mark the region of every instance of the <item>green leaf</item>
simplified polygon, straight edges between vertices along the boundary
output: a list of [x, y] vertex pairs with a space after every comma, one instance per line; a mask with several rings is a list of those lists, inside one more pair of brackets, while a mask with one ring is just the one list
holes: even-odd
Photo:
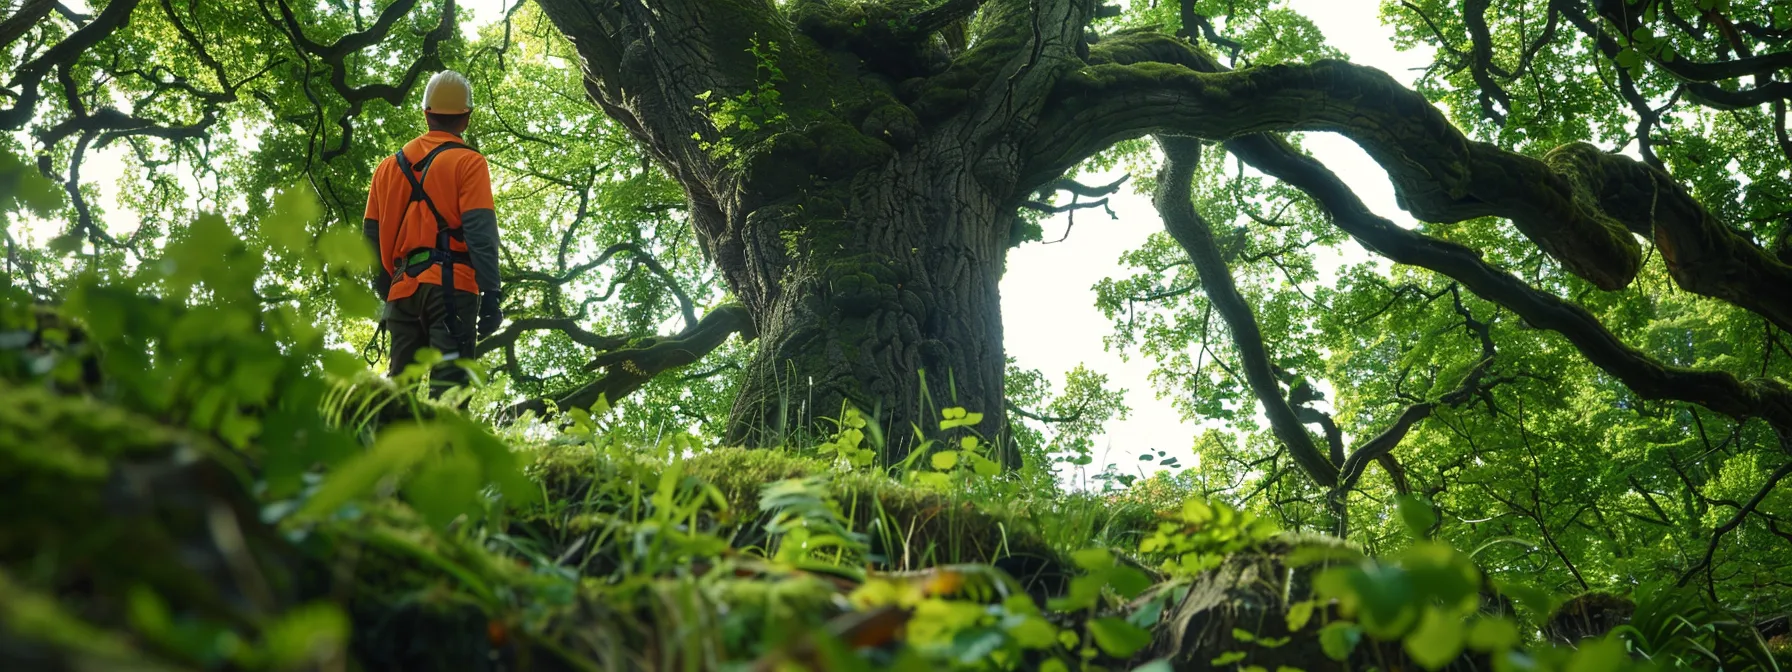
[[1053, 647], [1057, 642], [1057, 629], [1042, 618], [1030, 615], [1008, 629], [1008, 633], [1021, 647], [1029, 649], [1041, 649]]
[[434, 527], [445, 527], [461, 515], [478, 517], [481, 481], [479, 464], [475, 458], [463, 451], [451, 451], [442, 454], [435, 460], [426, 463], [404, 488], [405, 499]]
[[1150, 644], [1151, 638], [1149, 631], [1131, 624], [1120, 618], [1105, 617], [1091, 620], [1088, 625], [1091, 634], [1097, 645], [1109, 655], [1122, 658], [1127, 657]]
[[1642, 55], [1635, 49], [1631, 47], [1626, 47], [1618, 52], [1614, 59], [1619, 66], [1629, 69], [1634, 69], [1641, 66], [1643, 59]]
[[1346, 621], [1335, 621], [1325, 625], [1320, 631], [1319, 635], [1322, 649], [1326, 656], [1335, 661], [1345, 661], [1351, 654], [1361, 640], [1362, 631], [1356, 624]]
[[1458, 614], [1466, 614], [1478, 606], [1481, 581], [1479, 570], [1468, 556], [1447, 544], [1431, 542], [1417, 544], [1402, 551], [1396, 556], [1414, 589], [1418, 601], [1428, 603], [1435, 600]]
[[1614, 637], [1605, 637], [1594, 640], [1582, 641], [1564, 669], [1568, 672], [1617, 672], [1628, 659], [1625, 652], [1623, 643]]
[[1255, 641], [1255, 635], [1249, 631], [1236, 627], [1231, 630], [1232, 637], [1238, 641], [1247, 643]]
[[1100, 596], [1102, 587], [1106, 585], [1106, 574], [1103, 572], [1072, 578], [1066, 596], [1048, 599], [1048, 608], [1057, 611], [1072, 611], [1094, 607]]
[[326, 232], [318, 238], [317, 247], [320, 258], [332, 268], [358, 276], [369, 271], [376, 261], [374, 253], [360, 232], [342, 228], [336, 228]]
[[1398, 513], [1408, 533], [1415, 539], [1427, 539], [1430, 531], [1437, 522], [1437, 516], [1431, 504], [1420, 497], [1409, 495], [1397, 495], [1396, 502]]
[[1286, 622], [1289, 632], [1299, 632], [1309, 621], [1315, 608], [1315, 601], [1307, 600], [1291, 604], [1286, 615]]
[[1526, 583], [1501, 579], [1494, 579], [1494, 586], [1499, 593], [1513, 599], [1531, 612], [1533, 616], [1540, 619], [1551, 613], [1555, 607], [1555, 600], [1551, 594]]
[[1147, 601], [1127, 616], [1127, 621], [1144, 628], [1150, 628], [1155, 626], [1159, 621], [1166, 604], [1166, 594], [1160, 593], [1159, 595]]
[[1001, 472], [1000, 465], [993, 460], [974, 453], [966, 453], [967, 456], [972, 466], [973, 473], [979, 476], [986, 477], [992, 477], [997, 475]]
[[1115, 565], [1111, 551], [1105, 548], [1098, 548], [1079, 549], [1071, 554], [1074, 564], [1085, 571], [1094, 572], [1108, 569]]
[[1470, 648], [1483, 653], [1492, 653], [1507, 650], [1517, 645], [1520, 640], [1520, 635], [1517, 625], [1508, 619], [1501, 617], [1484, 617], [1476, 620], [1468, 634], [1468, 644]]
[[438, 427], [415, 424], [388, 427], [380, 436], [373, 448], [350, 459], [329, 473], [318, 489], [295, 514], [301, 517], [313, 518], [331, 514], [348, 502], [371, 493], [377, 484], [385, 478], [402, 474], [439, 448], [446, 441]]
[[942, 471], [950, 470], [959, 463], [959, 451], [948, 451], [935, 452], [930, 459], [931, 464], [934, 469]]
[[1129, 599], [1135, 597], [1151, 586], [1151, 579], [1145, 573], [1134, 567], [1123, 565], [1115, 565], [1108, 573], [1108, 582], [1121, 596]]
[[1216, 667], [1226, 666], [1244, 660], [1247, 656], [1246, 652], [1242, 651], [1228, 651], [1210, 660], [1211, 666]]
[[464, 448], [478, 460], [483, 482], [496, 486], [498, 492], [512, 505], [528, 504], [540, 501], [542, 494], [540, 487], [523, 473], [521, 463], [508, 445], [491, 434], [484, 426], [463, 417], [451, 415], [442, 420], [450, 431], [456, 434], [456, 445]]
[[1434, 607], [1426, 609], [1416, 629], [1404, 638], [1404, 648], [1415, 662], [1428, 670], [1437, 670], [1454, 660], [1461, 652], [1466, 635], [1463, 623], [1457, 618]]
[[341, 654], [349, 638], [349, 620], [335, 604], [319, 602], [302, 606], [287, 612], [263, 631], [263, 647], [273, 668], [311, 667], [334, 659]]

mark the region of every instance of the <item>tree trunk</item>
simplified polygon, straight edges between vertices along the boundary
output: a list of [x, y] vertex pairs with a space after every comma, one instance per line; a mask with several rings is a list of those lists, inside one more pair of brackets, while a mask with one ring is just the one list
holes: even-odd
[[951, 148], [922, 146], [852, 177], [842, 204], [828, 195], [758, 209], [746, 218], [744, 259], [722, 261], [737, 290], [751, 285], [756, 296], [746, 300], [760, 334], [760, 346], [747, 371], [731, 417], [729, 443], [775, 446], [800, 437], [805, 429], [826, 432], [831, 425], [817, 420], [840, 417], [846, 403], [877, 419], [887, 441], [886, 460], [901, 459], [917, 441], [915, 427], [932, 436], [942, 409], [956, 406], [985, 415], [976, 429], [993, 442], [1002, 426], [1004, 357], [998, 288], [1013, 212], [971, 180], [963, 153]]
[[541, 0], [542, 9], [579, 51], [593, 101], [634, 135], [685, 188], [697, 238], [752, 319], [759, 342], [730, 417], [729, 443], [764, 446], [825, 439], [848, 404], [875, 421], [883, 436], [885, 464], [900, 461], [922, 440], [938, 435], [942, 410], [957, 406], [982, 417], [972, 428], [1001, 449], [995, 459], [1018, 466], [1004, 434], [1004, 358], [998, 286], [1021, 195], [1060, 173], [1025, 165], [1027, 132], [1067, 63], [1024, 48], [1029, 41], [1058, 54], [1080, 45], [1090, 2], [1054, 3], [1055, 21], [1035, 25], [1033, 4], [1000, 0], [982, 9], [1005, 19], [981, 37], [982, 47], [949, 46], [935, 35], [965, 21], [979, 3], [950, 3], [917, 14], [897, 4], [806, 2], [783, 8], [766, 0], [587, 3], [579, 0]]
[[1792, 437], [1792, 390], [1773, 380], [1740, 381], [1727, 373], [1668, 368], [1626, 346], [1585, 312], [1482, 262], [1472, 251], [1423, 237], [1391, 242], [1346, 188], [1269, 133], [1328, 130], [1349, 136], [1387, 169], [1406, 208], [1425, 221], [1456, 222], [1488, 216], [1507, 217], [1546, 254], [1598, 287], [1617, 290], [1632, 281], [1642, 257], [1633, 234], [1653, 235], [1680, 286], [1754, 311], [1783, 328], [1792, 328], [1791, 269], [1717, 218], [1663, 172], [1583, 145], [1562, 146], [1542, 160], [1469, 140], [1422, 97], [1377, 71], [1329, 60], [1224, 71], [1211, 56], [1173, 36], [1139, 30], [1085, 31], [1104, 6], [1099, 0], [537, 0], [577, 51], [592, 100], [633, 135], [686, 190], [693, 230], [754, 322], [760, 345], [731, 416], [730, 440], [767, 446], [823, 433], [847, 403], [878, 417], [890, 443], [885, 460], [899, 459], [951, 405], [984, 414], [975, 429], [993, 439], [1004, 425], [1002, 336], [996, 287], [1018, 207], [1030, 192], [1120, 140], [1151, 134], [1227, 141], [1235, 153], [1317, 197], [1348, 231], [1385, 256], [1439, 271], [1538, 324], [1562, 333], [1596, 364], [1648, 398], [1684, 399], [1739, 418], [1762, 417]]

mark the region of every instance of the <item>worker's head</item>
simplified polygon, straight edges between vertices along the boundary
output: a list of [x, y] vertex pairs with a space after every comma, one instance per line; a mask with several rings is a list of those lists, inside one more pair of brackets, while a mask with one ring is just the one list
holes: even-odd
[[470, 83], [462, 74], [451, 70], [445, 70], [433, 76], [426, 85], [423, 101], [423, 108], [430, 130], [462, 134], [468, 126], [472, 109], [472, 96]]

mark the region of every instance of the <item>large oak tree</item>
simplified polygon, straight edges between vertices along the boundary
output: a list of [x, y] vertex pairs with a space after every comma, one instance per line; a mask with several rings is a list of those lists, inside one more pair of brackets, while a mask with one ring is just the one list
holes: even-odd
[[[517, 409], [586, 404], [647, 389], [658, 404], [735, 373], [725, 365], [665, 380], [739, 334], [756, 337], [720, 434], [733, 443], [774, 444], [851, 404], [878, 416], [897, 458], [952, 405], [983, 414], [977, 428], [990, 437], [1011, 429], [998, 285], [1009, 248], [1033, 236], [1036, 212], [1062, 210], [1050, 192], [1100, 194], [1070, 179], [1089, 158], [1154, 162], [1150, 182], [1169, 237], [1137, 256], [1152, 270], [1104, 300], [1166, 304], [1199, 296], [1200, 333], [1120, 334], [1160, 359], [1186, 409], [1246, 425], [1262, 407], [1278, 458], [1290, 457], [1305, 481], [1346, 497], [1376, 463], [1404, 490], [1400, 444], [1425, 422], [1479, 404], [1504, 419], [1512, 400], [1495, 392], [1556, 374], [1569, 350], [1626, 395], [1599, 408], [1638, 425], [1672, 401], [1668, 433], [1698, 433], [1710, 453], [1733, 443], [1705, 438], [1705, 421], [1728, 416], [1732, 437], [1753, 436], [1767, 479], [1723, 508], [1718, 538], [1743, 522], [1787, 472], [1779, 444], [1792, 428], [1792, 394], [1783, 382], [1783, 334], [1792, 320], [1786, 108], [1792, 20], [1779, 2], [1418, 0], [1385, 6], [1400, 40], [1439, 50], [1415, 92], [1381, 72], [1334, 58], [1299, 17], [1265, 2], [1036, 0], [536, 0], [473, 43], [460, 36], [455, 2], [99, 2], [86, 14], [51, 1], [6, 3], [0, 129], [28, 131], [20, 147], [70, 195], [67, 234], [35, 249], [8, 232], [8, 270], [48, 296], [60, 255], [80, 251], [79, 268], [146, 260], [194, 207], [266, 212], [271, 186], [302, 180], [338, 223], [353, 223], [371, 164], [415, 130], [416, 81], [438, 66], [467, 68], [494, 93], [481, 128], [519, 220], [505, 275], [515, 286], [510, 327], [481, 346], [529, 396]], [[1285, 311], [1255, 281], [1265, 261], [1288, 267], [1295, 295], [1309, 283], [1293, 250], [1346, 236], [1397, 266], [1407, 285], [1358, 274], [1334, 306]], [[1297, 144], [1307, 131], [1342, 133], [1388, 171], [1402, 206], [1424, 225], [1405, 229], [1375, 211]], [[114, 238], [94, 213], [85, 156], [122, 145], [147, 176], [126, 186], [146, 226]], [[1432, 301], [1465, 347], [1416, 394], [1386, 343], [1435, 340], [1386, 319]], [[1707, 328], [1660, 342], [1632, 322], [1663, 313], [1679, 289], [1699, 297]], [[1398, 377], [1354, 361], [1327, 372], [1290, 313], [1375, 356]], [[1761, 344], [1730, 360], [1682, 356], [1689, 346], [1732, 348], [1741, 325]], [[1310, 382], [1322, 378], [1348, 406], [1374, 396], [1388, 408], [1324, 411]], [[279, 268], [273, 287], [357, 295]], [[705, 265], [740, 305], [704, 306]], [[518, 31], [556, 32], [567, 42], [512, 39], [513, 16], [547, 18]], [[1225, 356], [1205, 358], [1208, 316], [1225, 324]], [[615, 294], [628, 304], [596, 321], [588, 309]], [[1190, 368], [1176, 362], [1199, 339], [1202, 357]], [[1222, 155], [1256, 172], [1222, 175]], [[1710, 484], [1674, 466], [1689, 492]], [[677, 333], [639, 338], [672, 317]], [[1298, 225], [1256, 207], [1281, 203]], [[1522, 400], [1565, 394], [1540, 386]], [[1633, 488], [1653, 505], [1650, 482]]]
[[[955, 394], [961, 405], [984, 412], [983, 430], [1002, 429], [1003, 360], [998, 283], [1021, 204], [1083, 161], [1121, 141], [1151, 134], [1218, 142], [1256, 168], [1309, 193], [1342, 229], [1378, 254], [1449, 276], [1536, 326], [1561, 332], [1589, 359], [1648, 398], [1687, 400], [1736, 417], [1763, 417], [1780, 432], [1792, 432], [1792, 393], [1780, 382], [1665, 366], [1621, 342], [1582, 309], [1483, 261], [1473, 249], [1399, 229], [1369, 212], [1336, 177], [1273, 134], [1333, 130], [1357, 142], [1390, 173], [1403, 206], [1425, 222], [1505, 217], [1557, 264], [1604, 291], [1621, 291], [1635, 279], [1644, 258], [1639, 236], [1655, 244], [1680, 288], [1736, 304], [1785, 329], [1792, 324], [1792, 267], [1716, 216], [1661, 168], [1578, 142], [1529, 156], [1468, 138], [1423, 97], [1375, 70], [1334, 60], [1229, 69], [1187, 38], [1150, 29], [1104, 33], [1091, 27], [1109, 9], [1089, 0], [686, 2], [541, 0], [542, 7], [579, 50], [592, 99], [639, 140], [683, 187], [702, 243], [751, 315], [761, 341], [733, 411], [731, 439], [765, 443], [768, 429], [806, 421], [845, 402], [878, 409], [892, 427], [927, 426], [922, 400]], [[1283, 443], [1312, 479], [1329, 486], [1351, 468], [1318, 449], [1280, 393], [1266, 361], [1247, 353], [1245, 373]], [[1712, 79], [1757, 74], [1763, 83], [1726, 94], [1695, 78], [1689, 95], [1773, 100], [1774, 54], [1717, 63], [1679, 63]], [[1639, 3], [1551, 3], [1548, 21], [1634, 23]], [[1235, 334], [1246, 333], [1241, 310], [1227, 310]], [[1205, 21], [1183, 2], [1185, 26]]]

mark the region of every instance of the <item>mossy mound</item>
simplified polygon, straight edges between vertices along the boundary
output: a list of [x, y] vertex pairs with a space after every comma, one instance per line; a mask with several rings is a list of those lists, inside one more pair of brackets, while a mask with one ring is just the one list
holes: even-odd
[[254, 641], [259, 626], [297, 603], [305, 563], [289, 553], [285, 542], [262, 525], [242, 466], [209, 441], [85, 398], [60, 396], [41, 386], [16, 386], [0, 380], [0, 520], [0, 614], [0, 669], [45, 669], [98, 663], [101, 669], [122, 669], [123, 660], [148, 660], [156, 653], [200, 663], [229, 658], [238, 641]]
[[[720, 448], [695, 454], [681, 462], [682, 477], [714, 488], [721, 501], [703, 511], [700, 531], [729, 539], [732, 549], [763, 549], [770, 541], [765, 526], [772, 514], [761, 510], [760, 499], [767, 483], [824, 477], [828, 494], [851, 529], [865, 531], [870, 548], [869, 570], [910, 571], [944, 564], [987, 563], [1010, 573], [1041, 601], [1062, 591], [1068, 564], [1023, 517], [898, 482], [877, 473], [837, 472], [821, 461], [778, 450]], [[543, 450], [533, 471], [554, 502], [564, 503], [525, 516], [533, 532], [555, 539], [567, 549], [596, 525], [615, 527], [621, 523], [615, 517], [642, 504], [631, 500], [646, 496], [663, 475], [665, 466], [645, 458], [616, 456], [582, 448], [561, 446]], [[597, 567], [586, 567], [586, 573], [605, 571]]]

